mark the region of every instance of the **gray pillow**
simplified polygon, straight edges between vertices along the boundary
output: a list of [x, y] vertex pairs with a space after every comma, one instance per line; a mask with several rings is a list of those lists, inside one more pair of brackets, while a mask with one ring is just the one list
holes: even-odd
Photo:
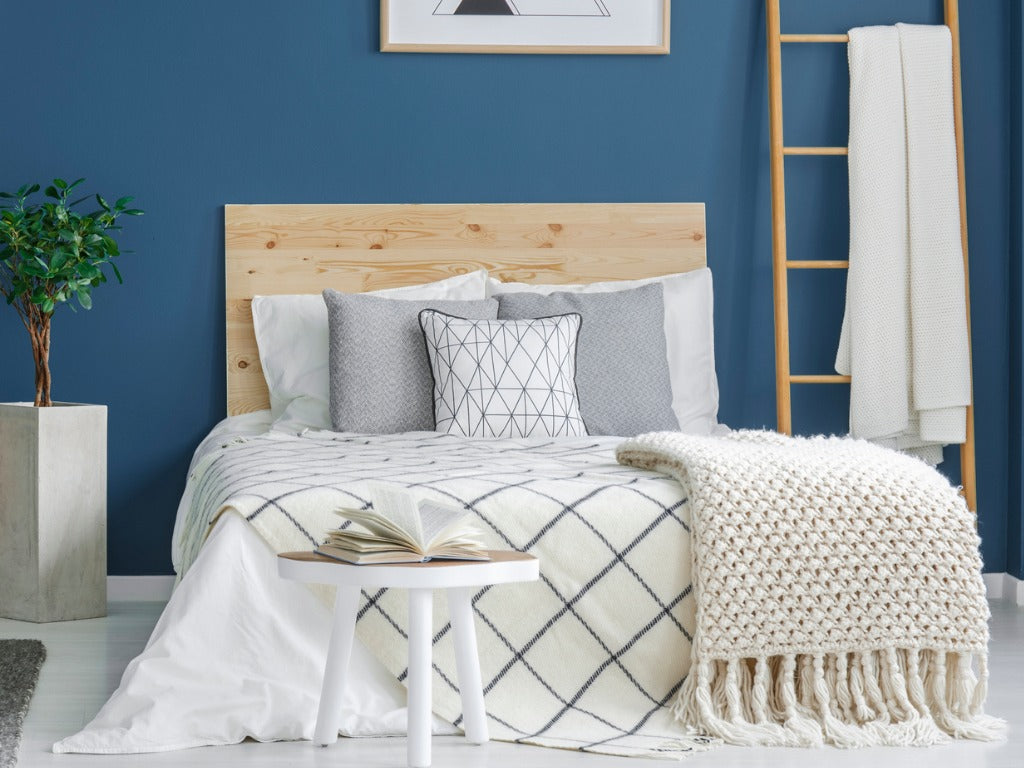
[[448, 300], [405, 300], [341, 293], [327, 288], [323, 293], [328, 312], [329, 336], [329, 404], [333, 429], [337, 431], [388, 434], [410, 431], [434, 430], [433, 382], [418, 318], [420, 311], [430, 308], [472, 319], [495, 319], [499, 303], [494, 299], [470, 301]]
[[578, 342], [576, 383], [579, 393], [581, 414], [590, 435], [632, 436], [650, 431], [679, 430], [679, 424], [672, 408], [672, 395], [664, 328], [663, 290], [659, 282], [637, 288], [604, 293], [508, 293], [499, 296], [499, 318], [535, 318], [576, 312], [583, 318]]

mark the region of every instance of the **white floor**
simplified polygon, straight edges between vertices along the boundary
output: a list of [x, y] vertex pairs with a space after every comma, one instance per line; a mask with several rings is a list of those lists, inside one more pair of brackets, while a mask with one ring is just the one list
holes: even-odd
[[[310, 742], [255, 743], [146, 755], [110, 756], [53, 755], [49, 750], [54, 741], [73, 732], [89, 721], [118, 683], [125, 665], [142, 649], [163, 605], [156, 603], [121, 603], [112, 603], [108, 618], [74, 622], [38, 625], [0, 619], [0, 637], [38, 638], [47, 645], [48, 655], [27, 719], [18, 767], [65, 766], [133, 768], [137, 766], [223, 766], [237, 763], [252, 766], [403, 766], [405, 762], [405, 739], [342, 740], [330, 749], [317, 749]], [[878, 748], [861, 751], [722, 748], [687, 760], [688, 768], [748, 766], [827, 766], [831, 768], [858, 766], [912, 768], [1021, 768], [1024, 764], [1024, 609], [997, 602], [993, 604], [991, 666], [993, 670], [989, 711], [1010, 721], [1009, 742], [997, 744], [960, 743], [930, 749]], [[434, 766], [486, 766], [490, 768], [561, 768], [565, 766], [645, 766], [647, 762], [498, 743], [476, 748], [455, 737], [434, 739]]]

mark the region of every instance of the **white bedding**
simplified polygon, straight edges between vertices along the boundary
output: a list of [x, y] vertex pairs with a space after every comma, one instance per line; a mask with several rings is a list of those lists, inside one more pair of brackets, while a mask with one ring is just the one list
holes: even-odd
[[176, 573], [182, 573], [182, 551], [180, 540], [183, 525], [192, 500], [192, 495], [195, 485], [192, 481], [197, 465], [208, 455], [219, 447], [234, 440], [266, 433], [274, 424], [274, 418], [268, 409], [226, 418], [213, 427], [196, 449], [189, 467], [189, 479], [178, 506], [172, 534], [171, 549], [173, 567]]
[[[278, 578], [275, 555], [249, 524], [235, 514], [219, 517], [198, 557], [174, 592], [143, 652], [126, 668], [119, 687], [94, 719], [80, 732], [55, 743], [53, 751], [109, 754], [164, 751], [200, 746], [234, 744], [248, 738], [262, 741], [311, 739], [331, 624], [331, 614], [306, 586]], [[406, 690], [357, 639], [352, 655], [341, 728], [345, 736], [379, 736], [404, 734], [406, 726]], [[231, 441], [266, 433], [273, 420], [268, 410], [220, 421], [197, 448], [190, 467], [190, 477], [175, 520], [172, 554], [176, 571], [181, 567], [180, 535], [195, 487], [195, 470], [205, 457]], [[434, 733], [458, 733], [453, 726], [435, 717]]]
[[[240, 741], [309, 738], [313, 727], [329, 626], [328, 609], [307, 587], [277, 579], [274, 550], [304, 548], [336, 519], [330, 509], [366, 495], [366, 480], [385, 478], [467, 504], [504, 544], [541, 554], [542, 581], [529, 596], [510, 588], [478, 604], [482, 670], [504, 669], [493, 680], [487, 706], [506, 716], [495, 737], [623, 754], [659, 755], [702, 747], [685, 740], [664, 707], [682, 682], [693, 627], [685, 499], [674, 479], [617, 466], [612, 453], [618, 439], [483, 441], [426, 433], [375, 437], [314, 433], [302, 437], [265, 431], [269, 413], [232, 418], [219, 425], [197, 450], [175, 531], [175, 565], [187, 570], [144, 651], [127, 669], [118, 690], [86, 729], [53, 745], [60, 752], [143, 752]], [[398, 683], [404, 654], [400, 594], [374, 595], [360, 625], [391, 674], [361, 644], [355, 648], [342, 731], [349, 736], [403, 733], [405, 689]], [[436, 647], [435, 708], [457, 723], [458, 710], [447, 687], [445, 643]], [[202, 549], [198, 545], [212, 519], [218, 520]], [[575, 647], [572, 657], [560, 662], [565, 647]]]

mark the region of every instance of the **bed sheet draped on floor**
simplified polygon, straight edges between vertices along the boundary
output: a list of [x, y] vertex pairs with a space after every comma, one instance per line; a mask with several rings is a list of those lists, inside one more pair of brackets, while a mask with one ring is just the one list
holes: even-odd
[[[187, 569], [199, 554], [211, 522], [226, 514], [246, 519], [273, 551], [309, 549], [340, 521], [331, 511], [340, 506], [369, 504], [369, 482], [384, 480], [397, 483], [427, 497], [464, 506], [475, 514], [491, 548], [527, 550], [541, 559], [540, 582], [482, 589], [473, 600], [489, 722], [492, 738], [614, 754], [676, 757], [707, 748], [712, 739], [688, 735], [672, 718], [669, 708], [688, 670], [694, 619], [687, 503], [677, 482], [665, 475], [619, 466], [614, 459], [615, 438], [488, 440], [425, 433], [385, 436], [309, 433], [301, 437], [273, 432], [229, 441], [206, 454], [191, 472], [188, 514], [181, 528], [182, 588], [189, 584]], [[356, 634], [395, 678], [405, 680], [407, 613], [405, 592], [380, 590], [363, 595]], [[458, 726], [461, 716], [446, 603], [439, 594], [435, 607], [434, 712]], [[313, 723], [308, 708], [319, 692], [307, 681], [304, 706], [250, 724], [244, 734], [258, 739], [307, 737]], [[326, 588], [314, 588], [323, 606], [332, 597]], [[280, 719], [305, 718], [288, 729]]]

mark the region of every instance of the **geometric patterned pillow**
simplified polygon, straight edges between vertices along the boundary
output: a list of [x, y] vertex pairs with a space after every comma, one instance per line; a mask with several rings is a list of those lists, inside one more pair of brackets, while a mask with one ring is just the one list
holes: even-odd
[[583, 436], [588, 434], [580, 413], [576, 382], [576, 352], [581, 316], [575, 313], [536, 319], [512, 320], [469, 320], [426, 308], [419, 314], [434, 382], [435, 431], [465, 436], [484, 437]]

